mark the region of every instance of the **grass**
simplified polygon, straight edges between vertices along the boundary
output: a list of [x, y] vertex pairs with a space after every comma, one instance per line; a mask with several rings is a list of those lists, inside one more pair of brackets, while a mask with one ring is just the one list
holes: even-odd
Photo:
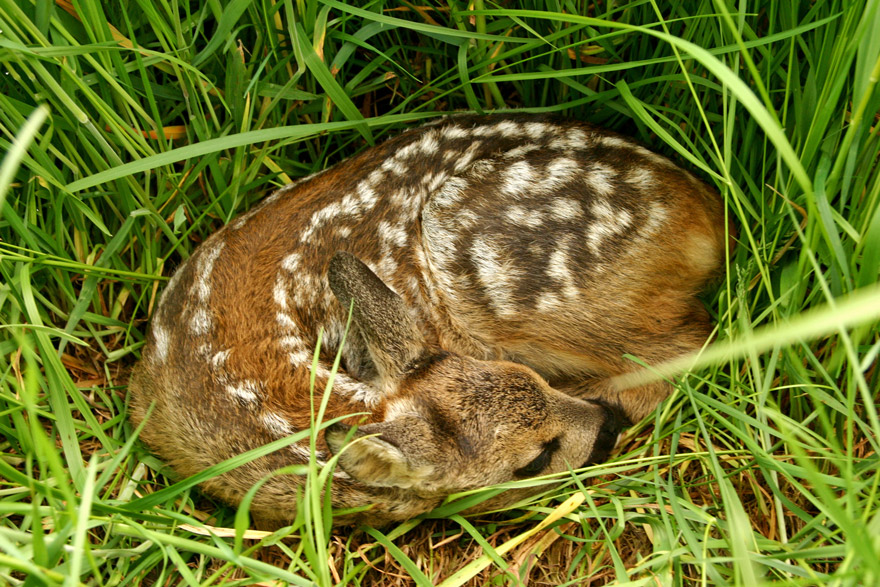
[[[585, 2], [572, 0], [341, 3], [335, 0], [128, 1], [0, 0], [0, 378], [0, 585], [250, 584], [393, 585], [735, 584], [868, 585], [880, 583], [880, 425], [877, 414], [880, 293], [880, 187], [878, 122], [880, 63], [880, 0], [739, 3], [730, 0]], [[427, 517], [389, 528], [328, 530], [314, 464], [306, 506], [295, 526], [269, 535], [249, 530], [247, 514], [209, 501], [188, 480], [175, 479], [137, 440], [126, 419], [126, 376], [138, 356], [150, 313], [168, 275], [205, 237], [280, 185], [332, 164], [411, 125], [451, 110], [489, 112], [516, 108], [571, 116], [624, 131], [716, 184], [740, 233], [723, 278], [704, 299], [718, 321], [718, 348], [708, 350], [651, 419], [631, 429], [610, 463], [567, 476], [562, 488], [513, 510], [464, 518], [456, 501]]]

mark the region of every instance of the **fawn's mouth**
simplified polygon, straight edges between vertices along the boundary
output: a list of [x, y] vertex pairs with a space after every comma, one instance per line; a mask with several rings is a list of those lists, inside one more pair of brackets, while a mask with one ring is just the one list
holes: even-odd
[[619, 406], [599, 400], [587, 400], [603, 410], [603, 421], [597, 434], [589, 456], [582, 466], [583, 467], [605, 462], [616, 445], [619, 434], [622, 429], [632, 425], [627, 416]]

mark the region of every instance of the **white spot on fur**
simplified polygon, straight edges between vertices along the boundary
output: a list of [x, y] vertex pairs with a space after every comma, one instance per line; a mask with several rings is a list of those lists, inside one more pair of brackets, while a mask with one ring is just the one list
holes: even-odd
[[261, 416], [261, 420], [266, 429], [278, 436], [285, 436], [289, 435], [293, 432], [293, 428], [287, 420], [277, 413], [267, 412]]
[[397, 272], [398, 264], [391, 254], [386, 252], [382, 257], [375, 272], [379, 275], [389, 276], [394, 274]]
[[453, 177], [446, 182], [433, 196], [431, 199], [432, 204], [441, 207], [448, 208], [458, 203], [461, 198], [463, 191], [467, 188], [468, 184], [466, 180], [460, 177]]
[[543, 138], [559, 129], [556, 126], [542, 122], [530, 122], [523, 125], [525, 132], [530, 138], [535, 139]]
[[298, 270], [301, 259], [301, 255], [298, 253], [291, 253], [282, 260], [281, 267], [287, 271], [293, 273]]
[[616, 213], [606, 201], [600, 200], [595, 202], [591, 208], [591, 211], [595, 218], [587, 230], [587, 236], [588, 246], [595, 255], [599, 254], [601, 246], [604, 240], [612, 237], [623, 232], [632, 223], [632, 216], [627, 210], [621, 210]]
[[283, 310], [288, 310], [288, 300], [287, 302], [288, 295], [286, 282], [280, 275], [276, 279], [275, 285], [273, 289], [273, 298], [276, 304]]
[[395, 158], [389, 158], [384, 161], [381, 167], [382, 170], [391, 172], [398, 176], [404, 176], [408, 171], [408, 167], [400, 161]]
[[527, 143], [514, 148], [504, 153], [503, 157], [507, 159], [518, 159], [523, 157], [529, 153], [541, 149], [540, 145], [531, 143]]
[[476, 127], [472, 129], [472, 133], [477, 136], [486, 136], [492, 133], [492, 128], [488, 125], [482, 125]]
[[652, 202], [649, 208], [648, 217], [647, 221], [644, 226], [643, 233], [650, 235], [655, 234], [665, 223], [668, 217], [668, 212], [665, 207], [656, 202]]
[[655, 182], [654, 175], [649, 168], [636, 168], [630, 172], [627, 178], [627, 181], [636, 187], [642, 189], [650, 189], [656, 185]]
[[617, 174], [615, 170], [604, 165], [594, 163], [585, 178], [586, 185], [593, 189], [599, 196], [607, 196], [611, 195], [614, 189], [613, 182]]
[[493, 130], [505, 137], [513, 137], [520, 136], [522, 133], [521, 125], [519, 123], [512, 121], [502, 121], [493, 126]]
[[418, 143], [409, 143], [403, 147], [398, 150], [394, 157], [395, 160], [399, 161], [403, 161], [414, 155], [418, 148]]
[[586, 133], [580, 129], [572, 128], [567, 131], [562, 135], [557, 137], [548, 144], [548, 148], [560, 150], [583, 150], [586, 146], [588, 141], [588, 137]]
[[526, 192], [533, 185], [534, 171], [531, 165], [526, 161], [517, 161], [508, 167], [508, 169], [502, 173], [502, 182], [503, 180], [502, 190], [508, 194], [515, 196]]
[[234, 385], [226, 385], [226, 391], [228, 394], [241, 401], [248, 404], [256, 403], [258, 399], [257, 392], [259, 388], [258, 384], [250, 380], [246, 380]]
[[481, 159], [474, 162], [469, 171], [469, 175], [475, 177], [482, 177], [490, 175], [495, 171], [496, 166], [493, 161], [485, 159]]
[[[340, 215], [356, 215], [360, 213], [363, 207], [361, 201], [360, 194], [350, 193], [344, 196], [339, 202], [341, 210]], [[366, 182], [362, 182], [364, 185]]]
[[520, 271], [510, 262], [503, 259], [494, 243], [489, 242], [483, 237], [479, 237], [474, 240], [470, 253], [470, 257], [476, 268], [478, 280], [486, 291], [489, 298], [489, 304], [499, 316], [508, 316], [516, 314], [518, 309], [514, 297], [514, 282], [521, 277]]
[[400, 219], [408, 221], [414, 221], [421, 215], [423, 203], [426, 201], [428, 195], [423, 186], [411, 186], [397, 192], [397, 199], [394, 201], [401, 207]]
[[539, 312], [548, 313], [552, 313], [557, 312], [561, 309], [562, 305], [560, 298], [555, 293], [549, 292], [543, 292], [537, 299], [536, 304], [536, 308]]
[[517, 226], [525, 226], [531, 228], [536, 228], [542, 225], [544, 221], [542, 214], [536, 210], [530, 210], [520, 205], [512, 205], [505, 211], [505, 215], [508, 221]]
[[255, 213], [257, 209], [253, 209], [248, 212], [242, 215], [230, 224], [230, 229], [234, 231], [240, 230]]
[[306, 346], [303, 340], [297, 336], [289, 335], [283, 337], [279, 340], [279, 344], [286, 349], [296, 349], [305, 348]]
[[207, 334], [210, 330], [212, 326], [212, 319], [207, 309], [203, 307], [199, 307], [194, 310], [190, 320], [190, 329], [192, 333], [199, 336]]
[[555, 198], [550, 205], [550, 212], [553, 217], [560, 220], [573, 220], [583, 216], [583, 209], [580, 203], [570, 198]]
[[348, 226], [337, 227], [336, 231], [337, 235], [344, 239], [346, 239], [350, 236], [352, 232], [352, 227]]
[[305, 308], [315, 304], [322, 292], [332, 296], [328, 289], [328, 285], [326, 281], [311, 273], [305, 272], [300, 272], [297, 276], [297, 282], [296, 286], [293, 290], [293, 301], [294, 305], [300, 308]]
[[434, 130], [424, 133], [418, 144], [418, 149], [422, 151], [423, 154], [431, 156], [437, 152], [439, 148], [439, 143], [437, 139], [437, 132]]
[[579, 291], [576, 286], [574, 276], [570, 268], [569, 245], [569, 238], [566, 238], [551, 254], [548, 262], [547, 275], [556, 280], [560, 283], [562, 293], [566, 298], [571, 299], [578, 297]]
[[340, 202], [332, 202], [323, 208], [313, 213], [311, 218], [309, 227], [305, 230], [301, 236], [301, 241], [305, 243], [310, 241], [315, 232], [326, 223], [334, 219], [343, 212], [342, 205]]
[[633, 143], [624, 139], [620, 137], [614, 136], [603, 136], [600, 141], [603, 146], [611, 148], [624, 149], [631, 149], [635, 146]]
[[472, 211], [467, 209], [462, 209], [457, 213], [456, 219], [460, 227], [466, 229], [473, 227], [480, 222], [480, 218]]
[[400, 247], [405, 246], [408, 240], [408, 235], [402, 224], [392, 225], [388, 222], [384, 220], [379, 222], [377, 230], [381, 239], [385, 242]]
[[262, 201], [259, 207], [273, 202], [277, 200], [283, 195], [291, 191], [293, 187], [327, 170], [322, 170], [322, 171], [314, 173], [294, 181], [291, 183], [275, 191]]
[[287, 354], [290, 363], [295, 366], [307, 365], [311, 365], [313, 358], [313, 352], [307, 349], [302, 349]]
[[473, 141], [468, 147], [460, 156], [454, 167], [454, 172], [460, 173], [470, 166], [482, 144], [482, 141]]
[[448, 126], [441, 131], [444, 137], [448, 139], [456, 139], [465, 138], [471, 136], [469, 131], [461, 127], [457, 126]]
[[211, 365], [214, 370], [218, 370], [223, 367], [231, 351], [227, 349], [219, 352], [215, 353], [211, 359]]
[[560, 157], [550, 162], [546, 168], [544, 176], [541, 182], [532, 188], [532, 191], [538, 193], [551, 193], [562, 188], [579, 174], [581, 170], [579, 165], [572, 159], [565, 157]]
[[287, 314], [279, 311], [276, 315], [276, 322], [281, 326], [289, 330], [294, 330], [298, 329], [296, 322]]
[[446, 172], [441, 171], [436, 174], [431, 174], [427, 175], [423, 181], [427, 188], [430, 193], [434, 192], [442, 185], [446, 182], [449, 176]]
[[155, 343], [154, 346], [154, 356], [158, 364], [164, 363], [167, 357], [169, 347], [170, 339], [169, 333], [162, 327], [154, 323], [152, 329], [152, 335]]
[[547, 175], [560, 182], [569, 182], [577, 174], [582, 170], [577, 162], [570, 158], [564, 157], [560, 157], [550, 162], [547, 167]]
[[360, 182], [357, 187], [357, 192], [359, 197], [360, 203], [365, 210], [370, 210], [374, 207], [378, 200], [378, 197], [368, 182]]
[[391, 193], [388, 197], [392, 204], [400, 208], [408, 205], [407, 201], [410, 196], [413, 192], [412, 187], [404, 186], [398, 190]]
[[210, 297], [211, 291], [210, 279], [214, 265], [225, 245], [225, 241], [218, 240], [203, 252], [198, 261], [198, 271], [193, 284], [194, 292], [198, 300], [202, 303], [206, 303]]
[[566, 134], [568, 139], [573, 143], [577, 144], [579, 146], [576, 148], [583, 148], [588, 141], [588, 136], [582, 129], [578, 128], [570, 128]]
[[417, 277], [410, 275], [407, 281], [408, 290], [414, 299], [418, 299], [421, 292], [421, 288], [420, 283]]
[[484, 125], [475, 128], [473, 132], [479, 136], [485, 136], [495, 134], [499, 134], [506, 137], [512, 137], [519, 136], [522, 131], [519, 124], [513, 121], [502, 121], [492, 125]]

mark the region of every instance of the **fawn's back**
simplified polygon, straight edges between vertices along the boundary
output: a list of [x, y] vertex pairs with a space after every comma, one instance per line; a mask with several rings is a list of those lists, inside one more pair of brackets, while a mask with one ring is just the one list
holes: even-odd
[[[699, 347], [710, 333], [708, 315], [694, 296], [719, 269], [726, 245], [722, 206], [715, 192], [671, 162], [621, 137], [584, 124], [526, 116], [455, 117], [405, 133], [313, 177], [280, 189], [261, 205], [211, 236], [174, 275], [157, 306], [141, 363], [132, 380], [133, 415], [138, 422], [151, 402], [157, 403], [142, 438], [185, 475], [310, 425], [310, 369], [319, 332], [323, 333], [314, 389], [322, 390], [344, 335], [349, 301], [361, 308], [344, 347], [326, 417], [367, 411], [359, 422], [363, 431], [409, 416], [404, 442], [392, 440], [400, 433], [381, 428], [382, 451], [432, 451], [448, 437], [467, 437], [475, 453], [468, 463], [477, 470], [442, 487], [419, 485], [438, 473], [436, 462], [421, 482], [412, 470], [420, 457], [404, 453], [406, 474], [388, 464], [361, 470], [372, 457], [353, 447], [337, 479], [340, 494], [366, 493], [341, 504], [407, 501], [410, 489], [433, 504], [438, 494], [508, 479], [517, 459], [532, 465], [537, 450], [564, 471], [562, 454], [575, 467], [607, 450], [615, 411], [633, 420], [643, 417], [669, 392], [665, 383], [619, 392], [607, 379], [636, 367], [622, 356], [630, 353], [652, 364]], [[295, 446], [254, 462], [207, 488], [233, 502], [254, 482], [279, 466], [308, 459], [306, 447]], [[509, 437], [498, 432], [500, 423], [519, 418], [526, 422]], [[334, 452], [342, 446], [345, 429], [336, 428], [327, 441]], [[426, 507], [422, 503], [390, 514], [385, 518], [405, 517]], [[266, 504], [283, 496], [283, 487], [269, 484]], [[524, 430], [542, 439], [539, 449], [519, 438]], [[548, 453], [547, 446], [562, 433], [572, 435]], [[485, 420], [476, 425], [463, 422], [475, 411]], [[366, 485], [385, 487], [380, 493], [362, 488]], [[429, 421], [429, 432], [418, 430], [421, 421]], [[453, 441], [456, 454], [468, 452]]]

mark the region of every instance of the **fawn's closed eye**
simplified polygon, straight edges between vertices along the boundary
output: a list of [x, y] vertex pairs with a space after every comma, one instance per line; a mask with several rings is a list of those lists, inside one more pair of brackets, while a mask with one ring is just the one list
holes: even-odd
[[553, 455], [559, 448], [559, 437], [543, 444], [541, 453], [528, 464], [526, 466], [516, 470], [514, 474], [520, 477], [531, 477], [540, 474], [549, 465]]

